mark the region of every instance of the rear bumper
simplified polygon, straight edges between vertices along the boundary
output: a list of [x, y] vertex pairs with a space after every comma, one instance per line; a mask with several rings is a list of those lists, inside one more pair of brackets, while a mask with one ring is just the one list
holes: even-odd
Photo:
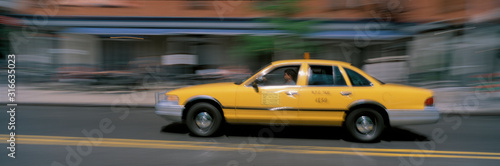
[[411, 125], [422, 124], [430, 124], [435, 123], [439, 120], [440, 116], [439, 112], [438, 111], [435, 107], [426, 107], [422, 110], [387, 110], [389, 117], [390, 125], [393, 126]]

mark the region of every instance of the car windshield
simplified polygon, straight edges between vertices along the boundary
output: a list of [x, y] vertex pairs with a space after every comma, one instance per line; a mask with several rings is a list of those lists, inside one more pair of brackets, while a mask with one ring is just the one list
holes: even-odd
[[265, 65], [257, 70], [255, 71], [257, 72], [255, 72], [241, 80], [234, 82], [236, 85], [240, 85], [241, 84], [250, 78], [252, 78], [250, 77], [256, 74], [265, 68], [271, 65], [273, 63], [268, 63], [270, 64]]

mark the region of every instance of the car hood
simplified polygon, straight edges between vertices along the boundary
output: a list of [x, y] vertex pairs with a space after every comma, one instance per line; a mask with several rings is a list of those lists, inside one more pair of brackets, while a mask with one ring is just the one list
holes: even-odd
[[226, 88], [236, 86], [233, 82], [224, 82], [222, 83], [215, 83], [205, 84], [190, 86], [181, 88], [171, 91], [172, 92], [186, 91], [195, 90], [204, 90], [202, 91], [208, 90], [212, 90], [222, 88]]
[[167, 94], [175, 95], [179, 97], [180, 104], [181, 103], [183, 103], [190, 98], [192, 98], [196, 96], [209, 96], [217, 99], [220, 98], [224, 99], [227, 98], [233, 98], [234, 100], [234, 95], [238, 86], [232, 82], [226, 82], [222, 83], [215, 83], [198, 85], [181, 88], [170, 91]]

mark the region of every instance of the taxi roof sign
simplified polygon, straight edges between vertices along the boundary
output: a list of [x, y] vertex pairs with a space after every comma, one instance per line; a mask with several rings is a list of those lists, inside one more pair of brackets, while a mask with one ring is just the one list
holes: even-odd
[[310, 59], [310, 55], [309, 52], [305, 52], [304, 55], [304, 59]]

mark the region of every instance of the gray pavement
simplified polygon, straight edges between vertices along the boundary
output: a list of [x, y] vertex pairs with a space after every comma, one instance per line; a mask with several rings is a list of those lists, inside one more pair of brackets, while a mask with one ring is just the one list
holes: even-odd
[[[498, 166], [500, 162], [500, 148], [499, 143], [500, 133], [490, 131], [498, 131], [500, 116], [474, 116], [446, 115], [449, 120], [444, 118], [435, 124], [407, 126], [386, 131], [381, 142], [371, 143], [357, 143], [348, 139], [342, 129], [337, 127], [291, 126], [280, 127], [265, 125], [227, 125], [220, 137], [195, 137], [190, 135], [184, 125], [170, 123], [155, 115], [152, 108], [138, 108], [82, 107], [48, 106], [18, 106], [16, 117], [16, 159], [7, 158], [6, 149], [0, 156], [0, 165], [38, 166], [77, 165], [86, 166], [107, 165], [111, 166], [136, 165], [208, 165], [212, 166], [225, 165], [312, 165], [369, 165], [451, 165], [455, 166], [482, 165]], [[7, 140], [7, 127], [1, 127], [0, 138]], [[9, 146], [6, 141], [0, 141], [0, 149]], [[0, 116], [0, 124], [7, 124], [8, 119]]]
[[[186, 86], [190, 86], [185, 84], [163, 83], [151, 84], [143, 86], [113, 86], [91, 85], [79, 85], [63, 83], [46, 83], [42, 84], [34, 84], [18, 85], [16, 88], [16, 103], [27, 105], [57, 105], [80, 106], [111, 106], [120, 107], [124, 106], [137, 107], [153, 107], [155, 100], [155, 92], [166, 91]], [[500, 92], [477, 92], [474, 88], [464, 87], [449, 87], [447, 88], [438, 88], [432, 89], [435, 94], [435, 102], [436, 106], [442, 113], [471, 114], [500, 115]], [[7, 95], [0, 95], [0, 103], [8, 103]], [[0, 91], [7, 92], [7, 86], [0, 86]]]

